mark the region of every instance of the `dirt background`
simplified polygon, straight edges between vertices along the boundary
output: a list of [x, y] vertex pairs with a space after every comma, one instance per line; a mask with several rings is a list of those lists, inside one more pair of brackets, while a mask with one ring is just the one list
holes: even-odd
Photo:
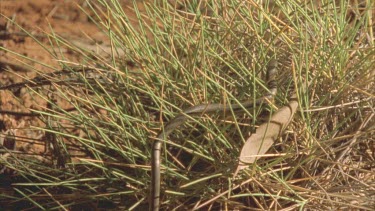
[[[6, 49], [0, 49], [0, 87], [21, 82], [34, 77], [37, 75], [37, 70], [47, 73], [54, 70], [46, 67], [43, 64], [59, 69], [57, 58], [41, 46], [38, 42], [50, 47], [50, 38], [44, 34], [57, 34], [69, 40], [83, 40], [94, 45], [94, 49], [96, 43], [105, 44], [108, 40], [107, 36], [102, 32], [98, 28], [88, 17], [82, 10], [88, 11], [91, 16], [89, 5], [83, 0], [0, 0], [0, 46]], [[0, 111], [6, 111], [0, 113], [0, 130], [2, 135], [0, 144], [4, 144], [4, 134], [11, 134], [18, 137], [15, 148], [16, 150], [27, 151], [33, 154], [39, 154], [45, 152], [45, 146], [30, 141], [30, 138], [39, 140], [42, 135], [36, 130], [30, 129], [33, 127], [43, 127], [43, 123], [36, 117], [10, 114], [4, 114], [9, 111], [16, 112], [30, 112], [30, 109], [44, 110], [46, 106], [46, 102], [35, 94], [33, 94], [25, 88], [22, 89], [16, 92], [8, 90], [0, 90]], [[52, 47], [47, 50], [55, 50], [59, 52], [58, 58], [74, 62], [79, 62], [81, 58], [78, 54], [71, 51], [67, 48], [54, 48]], [[121, 1], [125, 13], [132, 17], [135, 13], [130, 9], [133, 5], [132, 1]], [[138, 0], [138, 6], [142, 12], [143, 2]], [[38, 41], [26, 35], [25, 31], [34, 36]], [[24, 59], [21, 57], [27, 57], [31, 59]], [[11, 52], [16, 52], [17, 56]], [[135, 20], [131, 23], [135, 24]]]

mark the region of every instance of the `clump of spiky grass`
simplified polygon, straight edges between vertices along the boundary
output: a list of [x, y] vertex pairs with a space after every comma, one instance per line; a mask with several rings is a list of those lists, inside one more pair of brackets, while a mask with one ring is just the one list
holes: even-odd
[[[167, 121], [187, 107], [203, 103], [237, 103], [244, 100], [259, 98], [266, 90], [262, 77], [268, 59], [276, 54], [280, 64], [279, 92], [274, 105], [281, 106], [286, 103], [292, 89], [297, 91], [301, 109], [287, 133], [282, 136], [269, 153], [276, 156], [260, 160], [236, 179], [231, 178], [240, 149], [252, 130], [264, 114], [257, 107], [240, 115], [230, 113], [213, 117], [205, 116], [192, 120], [173, 134], [165, 143], [163, 151], [162, 209], [195, 208], [230, 209], [250, 207], [264, 209], [301, 208], [327, 209], [334, 208], [353, 208], [370, 209], [374, 186], [372, 145], [373, 126], [373, 85], [374, 53], [370, 11], [371, 5], [366, 7], [359, 19], [351, 23], [345, 17], [348, 4], [337, 5], [329, 0], [318, 9], [315, 5], [295, 3], [259, 5], [253, 2], [226, 1], [221, 3], [210, 1], [205, 5], [211, 16], [206, 16], [201, 10], [203, 2], [186, 3], [184, 11], [176, 12], [172, 6], [145, 4], [142, 13], [134, 3], [132, 18], [116, 1], [97, 1], [91, 8], [92, 19], [110, 38], [112, 51], [108, 58], [73, 46], [72, 50], [80, 53], [86, 66], [95, 66], [96, 76], [90, 78], [82, 72], [72, 71], [77, 81], [57, 81], [50, 95], [47, 87], [31, 90], [48, 101], [48, 109], [40, 113], [46, 126], [43, 130], [51, 143], [54, 162], [45, 165], [40, 160], [14, 156], [4, 164], [13, 169], [20, 181], [13, 183], [15, 194], [7, 195], [9, 201], [26, 201], [40, 208], [72, 208], [90, 203], [97, 207], [109, 206], [119, 209], [139, 209], [147, 207], [150, 181], [150, 157], [152, 140]], [[55, 100], [62, 99], [70, 103], [72, 110], [66, 111]], [[56, 43], [68, 43], [55, 35]], [[61, 65], [68, 69], [66, 60]], [[305, 90], [302, 84], [309, 84]]]

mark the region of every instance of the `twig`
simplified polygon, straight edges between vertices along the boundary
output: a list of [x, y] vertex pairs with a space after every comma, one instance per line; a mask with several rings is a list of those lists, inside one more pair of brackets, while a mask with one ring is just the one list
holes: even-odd
[[[50, 85], [54, 83], [56, 84], [69, 83], [79, 82], [79, 77], [77, 77], [77, 74], [82, 73], [82, 75], [86, 80], [89, 79], [102, 80], [105, 82], [109, 80], [114, 80], [114, 75], [110, 72], [106, 73], [108, 74], [99, 73], [100, 69], [87, 67], [82, 67], [78, 68], [66, 68], [56, 72], [50, 73], [35, 77], [27, 81], [0, 86], [0, 90], [12, 90], [21, 88], [26, 87], [37, 87], [46, 85]], [[68, 76], [69, 79], [58, 81], [57, 82], [55, 78], [58, 76]]]
[[7, 67], [13, 70], [15, 70], [23, 72], [28, 72], [32, 71], [31, 69], [20, 65], [9, 62], [8, 61], [0, 60], [0, 71], [1, 73], [4, 69], [5, 71]]

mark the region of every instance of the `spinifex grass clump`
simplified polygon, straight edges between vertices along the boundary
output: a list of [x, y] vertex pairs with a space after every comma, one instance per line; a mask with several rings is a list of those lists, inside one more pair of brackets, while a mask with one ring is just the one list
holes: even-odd
[[[279, 60], [279, 92], [273, 106], [258, 107], [238, 113], [195, 116], [170, 136], [162, 151], [162, 186], [161, 208], [166, 210], [203, 208], [216, 210], [253, 208], [264, 209], [307, 208], [319, 209], [348, 208], [371, 209], [375, 180], [373, 172], [374, 94], [374, 58], [372, 5], [351, 5], [344, 1], [340, 5], [331, 0], [318, 5], [308, 3], [302, 4], [294, 1], [258, 4], [252, 1], [189, 1], [179, 4], [144, 4], [141, 12], [136, 4], [130, 6], [133, 13], [125, 12], [117, 1], [98, 1], [90, 4], [90, 18], [107, 34], [111, 44], [109, 54], [97, 54], [79, 48], [56, 36], [52, 43], [67, 46], [82, 56], [82, 64], [72, 68], [68, 61], [61, 61], [62, 68], [68, 73], [49, 84], [29, 89], [49, 102], [46, 110], [34, 111], [45, 122], [44, 135], [52, 162], [47, 162], [43, 159], [16, 155], [0, 161], [14, 172], [15, 178], [12, 182], [13, 193], [2, 194], [3, 202], [18, 204], [25, 202], [42, 209], [72, 209], [79, 207], [125, 209], [147, 209], [149, 196], [151, 147], [153, 139], [166, 123], [185, 108], [204, 103], [237, 103], [262, 96], [267, 90], [264, 79], [266, 65], [272, 56]], [[232, 179], [241, 147], [255, 127], [278, 107], [285, 104], [292, 92], [297, 92], [300, 109], [290, 127], [266, 155], [237, 177]], [[359, 12], [354, 20], [349, 18], [349, 8]], [[58, 101], [70, 102], [70, 109], [60, 107]]]

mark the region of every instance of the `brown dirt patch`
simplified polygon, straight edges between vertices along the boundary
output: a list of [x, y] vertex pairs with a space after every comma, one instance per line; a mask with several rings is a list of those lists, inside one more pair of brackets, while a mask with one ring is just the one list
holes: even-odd
[[[7, 51], [0, 50], [0, 87], [11, 84], [18, 83], [37, 76], [36, 70], [47, 73], [55, 71], [45, 66], [47, 65], [59, 70], [57, 59], [62, 59], [73, 62], [80, 62], [80, 55], [71, 51], [67, 48], [54, 46], [51, 46], [51, 41], [46, 34], [56, 34], [70, 40], [80, 40], [88, 41], [92, 44], [109, 42], [107, 36], [102, 32], [98, 28], [88, 17], [82, 10], [88, 11], [90, 15], [90, 9], [84, 0], [59, 1], [43, 0], [38, 1], [30, 0], [18, 1], [10, 0], [1, 0], [0, 5], [0, 46], [9, 50]], [[42, 110], [46, 108], [46, 101], [29, 91], [28, 88], [23, 88], [17, 91], [0, 90], [0, 111], [24, 112], [26, 113], [33, 109]], [[0, 112], [1, 131], [13, 130], [16, 136], [32, 138], [40, 137], [40, 133], [29, 130], [18, 130], [23, 128], [38, 127], [44, 127], [43, 123], [36, 117], [29, 116], [5, 114]], [[126, 13], [131, 16], [134, 12], [127, 6], [132, 6], [132, 1], [123, 1], [123, 7]], [[32, 144], [31, 151], [41, 154], [44, 150], [44, 146]], [[24, 147], [25, 143], [18, 140], [16, 150]], [[34, 36], [38, 41], [27, 35], [25, 31]], [[60, 101], [61, 107], [67, 107], [67, 105]], [[38, 42], [49, 47], [45, 49]], [[16, 56], [11, 52], [15, 52], [21, 56]], [[31, 59], [22, 59], [22, 57], [27, 57]], [[139, 1], [139, 7], [143, 3]]]
[[[23, 78], [32, 78], [36, 76], [36, 70], [40, 70], [44, 72], [52, 72], [51, 68], [47, 68], [40, 64], [45, 64], [58, 69], [58, 64], [55, 57], [45, 49], [35, 40], [25, 34], [20, 27], [27, 31], [45, 45], [49, 46], [49, 40], [45, 33], [53, 33], [70, 37], [83, 37], [86, 33], [97, 39], [104, 37], [95, 26], [77, 6], [85, 7], [85, 1], [56, 1], [44, 0], [36, 1], [30, 0], [20, 1], [6, 0], [1, 2], [0, 13], [5, 16], [0, 18], [0, 46], [23, 56], [28, 57], [33, 60], [22, 59], [10, 52], [0, 51], [0, 85], [7, 85], [20, 82], [26, 80]], [[25, 88], [15, 92], [7, 90], [0, 90], [0, 110], [19, 112], [29, 112], [29, 109], [42, 109], [46, 107], [46, 102], [42, 99]], [[2, 131], [13, 130], [16, 136], [22, 137], [35, 138], [41, 137], [39, 132], [23, 129], [32, 126], [39, 127], [43, 127], [42, 122], [36, 117], [18, 115], [0, 114], [0, 120], [3, 126]], [[42, 153], [45, 147], [33, 143], [18, 141], [15, 149], [21, 149], [27, 144], [32, 146], [29, 150], [34, 153]], [[62, 55], [67, 59], [71, 61], [79, 61], [78, 57], [67, 50]], [[29, 67], [34, 67], [34, 70]], [[13, 21], [19, 25], [14, 24]]]

